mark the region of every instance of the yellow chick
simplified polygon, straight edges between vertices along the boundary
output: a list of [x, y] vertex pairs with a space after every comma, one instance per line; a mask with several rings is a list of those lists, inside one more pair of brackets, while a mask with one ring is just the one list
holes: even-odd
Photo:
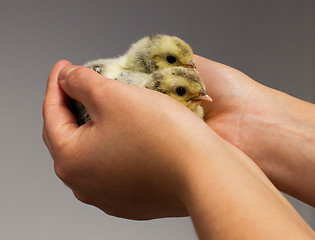
[[[190, 46], [178, 37], [158, 34], [154, 34], [143, 38], [131, 45], [130, 49], [123, 55], [116, 58], [104, 59], [100, 59], [87, 62], [85, 66], [90, 68], [102, 75], [129, 84], [144, 87], [164, 93], [174, 98], [182, 103], [202, 118], [203, 116], [203, 110], [200, 104], [200, 100], [206, 100], [210, 101], [211, 99], [205, 92], [205, 88], [196, 71], [193, 59], [193, 52]], [[73, 99], [72, 110], [81, 126], [90, 119], [86, 110], [82, 104]]]
[[200, 79], [198, 72], [190, 68], [180, 67], [173, 67], [171, 68], [166, 68], [155, 72], [151, 74], [146, 74], [138, 72], [126, 71], [120, 73], [116, 80], [132, 85], [143, 87], [163, 93], [168, 95], [183, 104], [195, 113], [202, 119], [204, 115], [203, 109], [200, 105], [201, 101], [212, 101], [212, 98], [208, 95], [207, 95], [204, 83]]
[[152, 73], [161, 69], [170, 67], [181, 66], [191, 68], [195, 68], [193, 57], [193, 51], [189, 45], [178, 37], [158, 34], [154, 34], [143, 38], [131, 45], [130, 49], [123, 55], [117, 58], [105, 59], [100, 59], [87, 62], [84, 66], [91, 68], [102, 75], [114, 79], [123, 71], [134, 71], [146, 73]]
[[[207, 95], [205, 87], [198, 74], [198, 72], [192, 69], [183, 67], [172, 67], [163, 69], [150, 74], [132, 71], [123, 71], [114, 79], [128, 84], [146, 88], [166, 94], [183, 104], [198, 116], [203, 119], [204, 113], [203, 109], [200, 105], [201, 101], [212, 101], [211, 97]], [[78, 121], [79, 125], [86, 123], [90, 119], [86, 110], [82, 104], [76, 101], [73, 101], [73, 108], [72, 110]]]

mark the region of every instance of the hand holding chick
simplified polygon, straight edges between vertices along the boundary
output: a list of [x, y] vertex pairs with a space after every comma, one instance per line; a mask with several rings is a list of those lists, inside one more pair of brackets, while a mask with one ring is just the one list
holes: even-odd
[[[84, 65], [106, 77], [115, 79], [128, 84], [143, 87], [169, 95], [183, 104], [194, 112], [201, 118], [204, 116], [203, 109], [200, 105], [200, 100], [213, 101], [206, 93], [204, 85], [200, 79], [198, 73], [195, 69], [192, 50], [190, 46], [182, 40], [174, 36], [160, 35], [155, 34], [141, 39], [132, 45], [128, 51], [124, 55], [117, 58], [107, 59], [100, 59], [88, 62]], [[72, 110], [78, 121], [79, 125], [86, 123], [90, 118], [84, 106], [77, 101], [73, 101]]]
[[126, 83], [132, 85], [136, 85], [140, 87], [144, 87], [153, 90], [166, 94], [183, 104], [195, 113], [201, 118], [203, 118], [203, 109], [200, 105], [201, 101], [212, 101], [211, 97], [207, 95], [204, 84], [201, 80], [198, 73], [194, 70], [190, 68], [178, 67], [171, 68], [166, 68], [155, 72], [149, 75], [142, 73], [126, 71], [122, 72], [117, 78], [118, 81]]
[[[205, 150], [207, 126], [196, 117], [183, 105], [156, 91], [129, 85], [110, 79], [106, 79], [89, 69], [78, 66], [74, 66], [65, 61], [61, 61], [54, 68], [49, 78], [47, 93], [44, 104], [44, 134], [45, 141], [54, 159], [56, 173], [73, 191], [76, 197], [86, 203], [92, 204], [112, 215], [136, 219], [146, 219], [171, 216], [187, 216], [186, 208], [174, 196], [173, 188], [169, 189], [171, 183], [177, 182], [177, 174], [173, 170], [175, 165], [181, 165], [184, 158], [191, 162], [196, 152], [200, 154], [201, 150]], [[91, 114], [91, 121], [79, 128], [77, 122], [68, 108], [65, 94], [82, 102]]]

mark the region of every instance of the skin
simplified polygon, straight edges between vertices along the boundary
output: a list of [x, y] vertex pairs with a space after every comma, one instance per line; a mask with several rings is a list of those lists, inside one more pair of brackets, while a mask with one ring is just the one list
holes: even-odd
[[201, 79], [205, 82], [207, 91], [214, 100], [214, 104], [204, 105], [205, 117], [208, 126], [213, 129], [222, 137], [246, 153], [259, 166], [278, 189], [315, 207], [315, 190], [314, 186], [315, 176], [315, 105], [298, 99], [281, 92], [262, 85], [237, 70], [219, 63], [195, 55]]
[[[212, 126], [224, 137], [234, 139], [235, 134], [224, 134], [220, 127], [224, 122], [226, 127], [233, 125], [219, 119], [220, 112], [217, 108], [217, 121], [205, 123], [183, 105], [168, 96], [157, 92], [120, 83], [103, 77], [90, 69], [74, 66], [65, 60], [55, 65], [49, 77], [46, 95], [43, 107], [44, 123], [43, 134], [44, 140], [54, 160], [56, 175], [68, 185], [79, 200], [95, 206], [112, 215], [132, 219], [148, 219], [171, 216], [191, 216], [200, 239], [294, 239], [314, 239], [314, 233], [279, 192], [255, 163], [236, 147], [222, 138], [208, 126]], [[91, 115], [91, 121], [79, 128], [67, 105], [66, 94], [84, 104]], [[233, 117], [233, 108], [224, 100], [233, 94], [217, 93], [209, 91], [218, 105], [226, 106], [226, 120], [230, 111]], [[228, 67], [219, 64], [211, 73], [204, 75], [213, 80], [219, 73]], [[214, 62], [197, 58], [197, 66], [202, 74], [202, 68]], [[229, 67], [225, 75], [228, 83], [230, 72]], [[214, 106], [206, 105], [207, 111]]]

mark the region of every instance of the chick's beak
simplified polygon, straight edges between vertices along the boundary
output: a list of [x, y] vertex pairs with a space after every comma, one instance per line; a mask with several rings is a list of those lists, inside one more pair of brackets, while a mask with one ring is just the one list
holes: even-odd
[[199, 92], [199, 96], [194, 97], [189, 100], [196, 101], [204, 101], [211, 102], [213, 101], [211, 97], [204, 91], [206, 90], [200, 90]]
[[195, 70], [196, 70], [196, 67], [193, 61], [190, 61], [188, 64], [184, 64], [184, 67], [191, 68]]

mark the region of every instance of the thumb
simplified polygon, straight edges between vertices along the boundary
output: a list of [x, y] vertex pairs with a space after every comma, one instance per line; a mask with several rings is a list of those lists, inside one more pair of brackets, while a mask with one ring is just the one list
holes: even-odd
[[77, 66], [71, 65], [67, 66], [61, 70], [58, 77], [60, 86], [67, 95], [73, 99], [83, 104], [87, 110], [89, 114], [92, 121], [95, 122], [101, 116], [104, 111], [104, 104], [110, 93], [111, 85], [116, 82], [111, 79], [106, 78], [97, 73], [91, 69], [81, 66]]

